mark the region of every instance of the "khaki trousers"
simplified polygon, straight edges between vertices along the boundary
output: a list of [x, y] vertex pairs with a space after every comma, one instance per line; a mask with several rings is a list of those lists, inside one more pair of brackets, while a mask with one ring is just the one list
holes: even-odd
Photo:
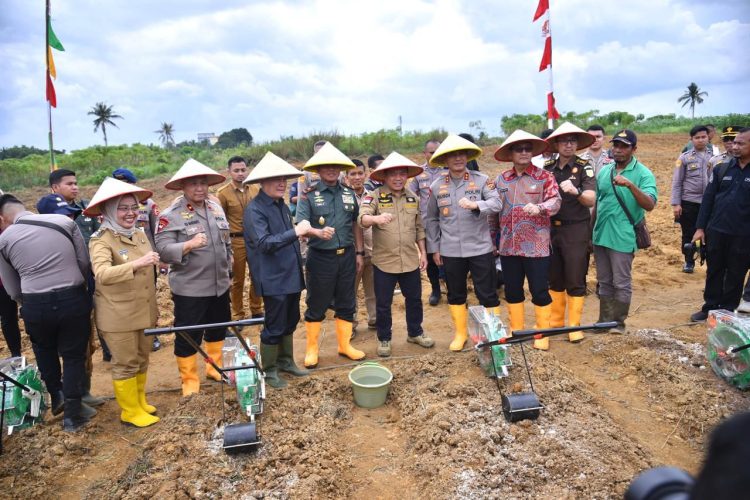
[[85, 361], [85, 371], [86, 375], [89, 379], [92, 377], [94, 365], [93, 364], [93, 356], [97, 349], [97, 331], [95, 323], [95, 311], [92, 307], [90, 318], [91, 327], [90, 328], [90, 332]]
[[[246, 270], [249, 272], [247, 268], [246, 249], [244, 239], [240, 237], [235, 237], [231, 239], [234, 263], [232, 269], [233, 274], [232, 283], [230, 289], [230, 296], [232, 320], [246, 319], [243, 298]], [[250, 280], [249, 293], [249, 307], [252, 315], [263, 315], [263, 305], [262, 298], [256, 295], [252, 280]]]
[[[363, 286], [365, 298], [365, 302], [367, 311], [367, 319], [368, 323], [376, 321], [376, 299], [374, 287], [373, 267], [371, 257], [365, 257], [362, 271], [355, 276], [355, 293], [358, 293], [359, 287], [361, 282]], [[358, 300], [355, 304], [355, 325], [357, 322], [357, 316]]]
[[113, 380], [125, 380], [147, 371], [152, 344], [152, 338], [144, 335], [143, 330], [135, 330], [137, 331], [117, 332], [110, 332], [100, 331], [112, 354], [111, 369]]

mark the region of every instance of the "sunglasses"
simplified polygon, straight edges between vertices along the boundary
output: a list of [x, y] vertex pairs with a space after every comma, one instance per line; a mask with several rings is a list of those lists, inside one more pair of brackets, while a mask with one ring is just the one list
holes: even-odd
[[524, 146], [518, 146], [511, 148], [512, 152], [519, 153], [529, 153], [533, 152], [533, 147], [530, 145], [526, 145]]

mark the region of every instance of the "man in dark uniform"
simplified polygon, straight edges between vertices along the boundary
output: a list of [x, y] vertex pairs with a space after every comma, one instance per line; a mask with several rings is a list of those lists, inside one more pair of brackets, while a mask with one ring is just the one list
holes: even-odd
[[[12, 195], [0, 195], [0, 277], [11, 298], [22, 303], [21, 313], [43, 379], [52, 399], [52, 414], [58, 414], [64, 408], [63, 427], [65, 431], [75, 431], [87, 423], [94, 411], [82, 404], [82, 382], [85, 377], [85, 357], [90, 331], [91, 298], [87, 290], [87, 276], [91, 273], [89, 256], [78, 226], [67, 216], [58, 214], [38, 215], [26, 211], [22, 203]], [[61, 199], [57, 211], [72, 214], [78, 213], [78, 209], [70, 206]], [[62, 370], [59, 357], [63, 360]]]
[[318, 363], [318, 341], [321, 325], [332, 299], [335, 300], [336, 334], [338, 342], [338, 353], [356, 361], [365, 358], [365, 353], [353, 348], [350, 343], [354, 317], [356, 296], [354, 287], [356, 274], [364, 265], [364, 246], [362, 230], [356, 223], [359, 207], [353, 190], [340, 183], [340, 171], [354, 168], [354, 163], [330, 143], [326, 143], [304, 166], [304, 171], [317, 171], [321, 181], [309, 186], [306, 193], [300, 193], [297, 209], [297, 223], [307, 220], [310, 224], [307, 263], [307, 309], [305, 313], [307, 340], [305, 367], [315, 367]]
[[[576, 155], [576, 151], [586, 148], [594, 142], [594, 137], [571, 123], [565, 122], [546, 139], [558, 156], [545, 162], [544, 168], [553, 174], [561, 192], [562, 200], [560, 209], [551, 219], [551, 243], [552, 249], [549, 268], [549, 290], [552, 300], [550, 323], [552, 328], [565, 326], [566, 306], [569, 326], [580, 326], [586, 288], [586, 276], [588, 268], [588, 249], [591, 238], [590, 221], [590, 208], [594, 205], [596, 194], [596, 183], [594, 167], [589, 161]], [[580, 342], [583, 338], [583, 331], [569, 332], [569, 341]]]
[[750, 128], [742, 128], [734, 139], [733, 158], [714, 167], [711, 178], [703, 197], [693, 240], [706, 244], [706, 260], [707, 264], [704, 303], [701, 310], [691, 315], [691, 321], [705, 321], [710, 310], [719, 309], [733, 310], [739, 305], [743, 289], [743, 282], [750, 263], [750, 167]]

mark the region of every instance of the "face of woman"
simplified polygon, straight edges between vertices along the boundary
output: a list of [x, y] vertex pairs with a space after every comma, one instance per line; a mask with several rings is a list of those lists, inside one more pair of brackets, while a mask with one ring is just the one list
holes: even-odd
[[134, 196], [128, 195], [121, 198], [117, 206], [117, 216], [116, 214], [117, 223], [124, 228], [129, 229], [135, 225], [137, 219], [139, 207], [139, 203]]

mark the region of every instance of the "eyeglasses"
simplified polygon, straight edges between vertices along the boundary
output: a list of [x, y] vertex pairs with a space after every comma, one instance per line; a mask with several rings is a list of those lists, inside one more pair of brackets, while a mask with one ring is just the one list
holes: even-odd
[[512, 152], [517, 153], [529, 153], [533, 152], [533, 147], [530, 145], [525, 145], [523, 146], [517, 146], [512, 148]]
[[560, 139], [556, 142], [559, 144], [577, 144], [577, 139], [573, 138], [568, 138], [566, 139]]
[[126, 213], [130, 212], [134, 213], [138, 213], [139, 209], [139, 205], [134, 205], [130, 206], [118, 206], [117, 209], [118, 212]]

